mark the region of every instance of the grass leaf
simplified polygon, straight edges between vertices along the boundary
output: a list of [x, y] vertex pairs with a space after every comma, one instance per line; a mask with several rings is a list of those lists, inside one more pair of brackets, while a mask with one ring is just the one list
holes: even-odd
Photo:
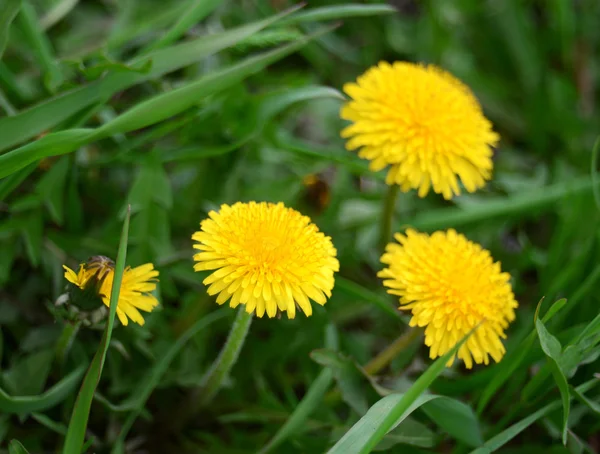
[[569, 387], [565, 376], [559, 365], [561, 357], [561, 345], [559, 341], [548, 332], [543, 322], [539, 318], [536, 322], [536, 328], [542, 349], [547, 356], [557, 385], [560, 391], [563, 408], [562, 440], [565, 446], [567, 442], [568, 421], [570, 409], [570, 400]]
[[21, 0], [5, 0], [1, 6], [0, 4], [0, 59], [1, 59], [7, 43], [8, 39], [10, 26], [15, 17], [18, 13], [21, 6]]
[[437, 396], [423, 394], [445, 368], [447, 363], [456, 353], [477, 328], [477, 326], [444, 355], [436, 360], [415, 382], [406, 393], [389, 395], [377, 402], [336, 444], [327, 454], [342, 454], [367, 453], [371, 451], [387, 433], [399, 424], [413, 411]]
[[111, 338], [125, 265], [127, 249], [130, 215], [129, 209], [124, 222], [115, 265], [113, 283], [111, 291], [109, 315], [101, 342], [86, 374], [74, 406], [63, 447], [63, 454], [80, 454], [84, 443], [88, 420], [93, 397], [100, 380]]

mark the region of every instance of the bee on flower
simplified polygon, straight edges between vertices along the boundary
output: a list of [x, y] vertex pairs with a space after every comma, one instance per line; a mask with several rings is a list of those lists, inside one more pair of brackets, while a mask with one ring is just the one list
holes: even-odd
[[[114, 275], [114, 262], [106, 256], [94, 256], [84, 263], [80, 264], [77, 272], [63, 264], [65, 272], [64, 277], [69, 282], [68, 295], [68, 302], [84, 311], [95, 310], [103, 305], [110, 308], [110, 299]], [[143, 326], [145, 322], [139, 311], [151, 312], [158, 304], [158, 300], [151, 293], [156, 289], [159, 273], [150, 262], [134, 268], [126, 267], [124, 271], [116, 311], [117, 316], [123, 325], [128, 325], [129, 320]]]

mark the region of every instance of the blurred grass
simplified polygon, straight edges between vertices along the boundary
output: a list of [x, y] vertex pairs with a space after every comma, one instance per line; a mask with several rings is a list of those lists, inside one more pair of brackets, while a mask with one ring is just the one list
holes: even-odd
[[[85, 433], [88, 452], [177, 452], [252, 453], [260, 450], [287, 453], [327, 452], [387, 393], [406, 393], [430, 365], [425, 348], [414, 342], [374, 377], [361, 368], [406, 331], [405, 319], [377, 280], [379, 220], [385, 191], [383, 173], [371, 174], [366, 163], [344, 149], [339, 114], [342, 86], [380, 60], [406, 60], [439, 64], [472, 87], [502, 140], [494, 158], [494, 178], [483, 191], [447, 202], [432, 194], [421, 200], [414, 193], [401, 194], [396, 204], [394, 231], [410, 226], [429, 231], [454, 227], [487, 248], [510, 274], [520, 307], [506, 339], [507, 357], [500, 363], [467, 371], [455, 364], [428, 386], [430, 392], [452, 402], [441, 409], [417, 410], [383, 438], [377, 448], [389, 452], [470, 452], [476, 430], [486, 442], [474, 452], [598, 452], [598, 413], [598, 285], [600, 250], [597, 163], [599, 124], [598, 64], [600, 3], [594, 0], [541, 2], [453, 0], [344, 2], [315, 0], [298, 12], [289, 0], [250, 1], [130, 0], [125, 2], [53, 0], [8, 0], [0, 3], [0, 276], [0, 452], [25, 448], [31, 453], [61, 451], [82, 372], [100, 346], [101, 332], [92, 328], [61, 336], [64, 323], [48, 310], [65, 289], [61, 264], [76, 264], [95, 254], [115, 255], [127, 204], [132, 206], [128, 261], [133, 266], [152, 261], [160, 270], [159, 309], [148, 316], [146, 326], [115, 327]], [[174, 431], [172, 421], [190, 390], [198, 385], [225, 340], [234, 311], [219, 312], [191, 267], [191, 234], [211, 209], [240, 200], [282, 201], [308, 215], [333, 239], [342, 265], [332, 299], [309, 319], [256, 320], [225, 388], [203, 412]], [[547, 296], [540, 317], [549, 336], [540, 346], [534, 318], [540, 297]], [[471, 415], [469, 430], [457, 431], [446, 420], [458, 411]], [[337, 398], [322, 398], [333, 381]], [[316, 175], [318, 184], [306, 185], [305, 176]], [[324, 338], [334, 328], [338, 341]]]

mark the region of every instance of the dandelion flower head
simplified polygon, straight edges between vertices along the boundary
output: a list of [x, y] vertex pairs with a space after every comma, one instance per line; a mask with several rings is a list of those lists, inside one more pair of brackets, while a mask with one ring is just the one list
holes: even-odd
[[403, 192], [418, 188], [419, 196], [424, 197], [431, 188], [446, 199], [460, 193], [458, 178], [469, 193], [484, 186], [486, 180], [491, 179], [492, 165], [492, 149], [500, 138], [492, 129], [492, 125], [485, 117], [477, 100], [468, 87], [449, 73], [433, 65], [424, 66], [405, 62], [396, 62], [392, 64], [381, 62], [378, 66], [372, 67], [355, 82], [346, 84], [343, 89], [352, 99], [341, 108], [341, 118], [353, 122], [340, 133], [347, 141], [346, 148], [350, 150], [359, 149], [358, 156], [369, 160], [371, 170], [378, 171], [390, 166], [385, 180], [388, 185], [398, 184]]
[[325, 304], [334, 286], [334, 274], [339, 268], [336, 252], [330, 238], [326, 236], [305, 216], [281, 203], [252, 202], [244, 203], [239, 202], [232, 205], [222, 205], [219, 211], [211, 211], [208, 218], [201, 222], [199, 231], [193, 233], [194, 248], [200, 251], [194, 255], [196, 271], [209, 270], [213, 272], [204, 280], [209, 295], [217, 295], [217, 303], [222, 304], [229, 300], [232, 308], [244, 303], [246, 312], [262, 317], [266, 312], [269, 317], [275, 317], [279, 311], [286, 311], [289, 318], [295, 318], [296, 305], [309, 317], [312, 313], [311, 300], [321, 305]]
[[445, 232], [439, 231], [429, 235], [409, 229], [405, 234], [395, 234], [397, 242], [388, 244], [381, 260], [388, 267], [378, 273], [390, 294], [399, 296], [400, 308], [412, 311], [411, 326], [425, 327], [425, 343], [430, 349], [430, 358], [441, 356], [453, 347], [473, 328], [482, 322], [476, 331], [458, 351], [457, 355], [470, 370], [474, 362], [488, 364], [490, 356], [498, 363], [506, 352], [501, 339], [506, 337], [504, 331], [515, 317], [514, 310], [517, 306], [509, 281], [511, 275], [501, 271], [500, 262], [494, 262], [489, 252], [452, 229]]
[[[158, 300], [151, 294], [156, 288], [156, 284], [159, 273], [150, 262], [134, 268], [126, 267], [124, 271], [116, 312], [119, 319], [123, 325], [128, 325], [128, 318], [140, 325], [144, 325], [145, 321], [139, 310], [150, 312], [158, 305]], [[63, 264], [65, 271], [64, 276], [68, 281], [83, 291], [91, 289], [98, 295], [106, 306], [110, 308], [110, 298], [114, 276], [114, 262], [106, 257], [102, 256], [96, 256], [79, 265], [78, 273]]]

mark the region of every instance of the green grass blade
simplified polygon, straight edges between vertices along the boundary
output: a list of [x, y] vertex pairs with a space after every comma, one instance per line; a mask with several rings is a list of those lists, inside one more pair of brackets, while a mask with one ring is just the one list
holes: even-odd
[[[508, 380], [525, 359], [531, 350], [537, 334], [535, 327], [524, 340], [519, 345], [514, 351], [510, 352], [504, 357], [499, 365], [495, 366], [498, 371], [488, 383], [484, 389], [477, 405], [477, 413], [481, 414], [498, 389]], [[565, 305], [567, 300], [563, 298], [554, 303], [542, 318], [542, 322], [546, 323], [554, 317]], [[537, 315], [541, 306], [543, 299], [537, 305], [535, 319], [537, 322]]]
[[384, 4], [374, 5], [347, 4], [345, 5], [340, 5], [321, 7], [310, 9], [293, 15], [281, 22], [281, 25], [288, 25], [306, 22], [312, 22], [333, 20], [337, 20], [354, 17], [362, 17], [397, 13], [397, 11], [393, 6]]
[[277, 15], [220, 33], [214, 34], [165, 48], [134, 59], [126, 64], [138, 67], [149, 61], [153, 62], [150, 71], [146, 73], [111, 73], [104, 78], [79, 88], [66, 92], [34, 106], [13, 116], [0, 119], [0, 152], [23, 142], [51, 128], [85, 108], [103, 99], [107, 99], [117, 92], [145, 81], [158, 78], [165, 74], [182, 68], [234, 45], [275, 22], [290, 12], [286, 11]]
[[112, 453], [119, 453], [123, 452], [125, 439], [130, 429], [142, 410], [147, 400], [162, 378], [173, 360], [185, 345], [201, 331], [228, 314], [230, 310], [229, 308], [222, 308], [200, 319], [180, 337], [160, 359], [153, 367], [145, 381], [136, 388], [136, 393], [132, 399], [128, 399], [127, 407], [131, 408], [132, 410], [122, 427], [119, 435], [116, 440], [112, 449]]
[[362, 454], [371, 452], [386, 434], [395, 427], [413, 411], [438, 396], [425, 395], [426, 390], [430, 386], [446, 367], [447, 363], [478, 327], [472, 330], [448, 352], [434, 362], [415, 382], [406, 393], [399, 395], [395, 394], [385, 397], [376, 403], [338, 442], [327, 454], [349, 454], [358, 453]]
[[10, 26], [15, 17], [18, 13], [21, 6], [21, 0], [5, 0], [1, 6], [0, 4], [0, 59], [1, 59], [7, 43], [8, 39]]
[[85, 371], [85, 367], [80, 367], [72, 372], [52, 387], [40, 395], [34, 396], [26, 396], [10, 397], [4, 390], [0, 389], [0, 412], [8, 414], [26, 414], [43, 411], [53, 407], [64, 400], [75, 388], [79, 382], [81, 377]]
[[233, 85], [297, 50], [315, 37], [329, 30], [328, 28], [296, 42], [249, 58], [239, 63], [215, 72], [185, 86], [154, 97], [137, 105], [96, 130], [88, 129], [74, 129], [46, 135], [37, 141], [0, 156], [0, 179], [44, 157], [60, 155], [72, 152], [82, 145], [96, 139], [141, 128], [161, 121], [183, 111], [208, 96]]
[[[544, 407], [528, 416], [487, 441], [481, 446], [470, 453], [471, 454], [489, 454], [499, 449], [509, 442], [535, 422], [555, 410], [561, 407], [562, 403], [557, 401], [547, 405]], [[598, 383], [598, 379], [593, 379], [581, 385], [576, 388], [577, 392], [584, 393], [590, 389]]]
[[4, 178], [45, 157], [54, 156], [70, 153], [88, 141], [93, 137], [94, 129], [73, 129], [47, 135], [36, 141], [7, 153], [0, 155], [0, 178]]
[[371, 290], [351, 281], [341, 277], [336, 277], [336, 289], [359, 299], [373, 304], [388, 315], [400, 320], [405, 321], [399, 310], [394, 308], [386, 298]]
[[57, 23], [69, 14], [75, 7], [79, 2], [79, 0], [61, 0], [54, 4], [54, 5], [51, 9], [47, 11], [45, 15], [40, 18], [40, 26], [45, 30], [51, 27]]
[[44, 75], [44, 83], [50, 92], [55, 92], [59, 86], [63, 83], [64, 79], [59, 65], [53, 54], [52, 46], [48, 38], [44, 33], [40, 26], [36, 13], [32, 5], [26, 0], [22, 4], [18, 20], [20, 26], [36, 57]]
[[[598, 209], [600, 209], [600, 180], [598, 176], [599, 172], [598, 165], [598, 156], [600, 153], [600, 135], [596, 140], [596, 141], [592, 150], [591, 157], [591, 177], [593, 185], [593, 193], [595, 202]], [[1, 56], [1, 50], [0, 53]]]
[[559, 341], [548, 332], [543, 322], [539, 318], [536, 322], [536, 328], [540, 344], [549, 361], [553, 375], [560, 392], [563, 408], [562, 441], [565, 446], [567, 442], [567, 437], [568, 421], [570, 409], [570, 396], [568, 383], [564, 374], [559, 365], [562, 347]]
[[29, 452], [18, 440], [14, 439], [10, 442], [8, 449], [8, 454], [29, 454]]
[[105, 330], [99, 347], [86, 374], [74, 406], [63, 448], [63, 454], [80, 454], [83, 446], [91, 405], [95, 391], [100, 379], [111, 338], [122, 279], [125, 267], [130, 217], [130, 207], [126, 215], [121, 235], [114, 272], [114, 277], [110, 300], [110, 308]]
[[[259, 454], [265, 454], [272, 451], [288, 438], [298, 432], [302, 427], [305, 422], [318, 406], [322, 404], [324, 396], [331, 386], [333, 382], [333, 374], [331, 368], [324, 368], [312, 384], [301, 401], [296, 407], [290, 416], [269, 442], [259, 452]], [[325, 344], [327, 349], [338, 350], [338, 342], [337, 333], [334, 325], [328, 325]]]
[[558, 183], [536, 190], [502, 198], [496, 198], [469, 208], [460, 208], [456, 207], [444, 208], [422, 212], [411, 220], [407, 220], [403, 225], [407, 225], [419, 230], [430, 231], [451, 227], [457, 228], [466, 225], [490, 220], [495, 218], [539, 213], [550, 208], [555, 208], [555, 202], [577, 194], [588, 193], [593, 190], [594, 184], [589, 176]]
[[262, 70], [269, 65], [283, 58], [299, 49], [317, 35], [312, 35], [285, 46], [249, 58], [223, 70], [212, 73], [188, 85], [154, 97], [137, 105], [103, 126], [96, 131], [96, 137], [105, 137], [111, 135], [139, 129], [158, 122], [177, 114], [198, 103], [199, 100], [233, 85]]
[[191, 27], [205, 18], [219, 6], [223, 0], [195, 0], [189, 7], [180, 17], [174, 25], [157, 40], [145, 49], [145, 53], [171, 44], [187, 32]]

